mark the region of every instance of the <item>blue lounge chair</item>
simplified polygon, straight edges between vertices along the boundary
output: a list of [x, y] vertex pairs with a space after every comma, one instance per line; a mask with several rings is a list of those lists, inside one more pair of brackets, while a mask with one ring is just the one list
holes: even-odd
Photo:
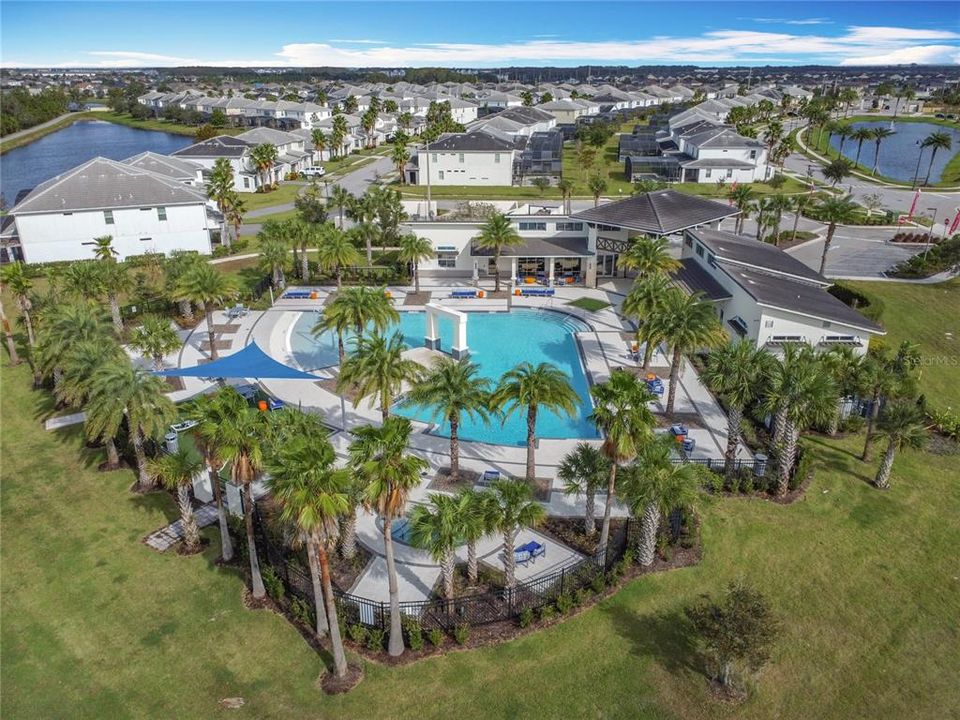
[[530, 541], [514, 549], [516, 563], [526, 566], [528, 564], [535, 561], [536, 557], [545, 557], [546, 547], [542, 544], [535, 541]]
[[271, 411], [283, 409], [285, 405], [283, 401], [279, 399], [275, 398], [270, 398], [268, 401], [268, 406]]
[[670, 427], [670, 431], [673, 436], [678, 436], [682, 435], [685, 436], [688, 434], [688, 430], [685, 425], [679, 424], [675, 424]]
[[521, 291], [522, 296], [535, 297], [553, 297], [556, 291], [552, 288], [523, 288]]
[[477, 293], [476, 289], [456, 290], [456, 289], [451, 292], [450, 297], [464, 299], [475, 298], [477, 297]]
[[500, 472], [496, 470], [488, 470], [483, 472], [481, 477], [477, 484], [486, 487], [490, 486], [493, 483], [501, 479], [502, 476]]

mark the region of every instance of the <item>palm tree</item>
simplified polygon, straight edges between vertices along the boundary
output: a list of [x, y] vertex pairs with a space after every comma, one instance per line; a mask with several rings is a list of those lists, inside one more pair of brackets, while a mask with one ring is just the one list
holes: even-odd
[[[127, 357], [120, 345], [112, 337], [103, 336], [99, 337], [79, 339], [69, 345], [58, 360], [61, 372], [60, 379], [53, 390], [58, 402], [76, 408], [81, 408], [85, 406], [90, 396], [92, 378], [100, 367], [110, 362], [126, 361]], [[112, 441], [106, 441], [109, 456], [114, 453], [110, 458], [111, 466], [117, 466], [116, 449], [110, 447]]]
[[825, 178], [831, 181], [832, 185], [835, 186], [851, 174], [852, 167], [850, 162], [844, 158], [839, 158], [834, 160], [824, 167], [822, 171]]
[[741, 426], [745, 408], [761, 395], [767, 374], [772, 370], [773, 357], [766, 351], [747, 340], [741, 340], [735, 343], [722, 345], [708, 356], [706, 368], [700, 378], [719, 396], [726, 408], [728, 417], [727, 442], [725, 453], [725, 474], [728, 479], [733, 475], [735, 462], [740, 440]]
[[835, 134], [840, 138], [840, 142], [838, 150], [838, 154], [842, 155], [843, 147], [845, 142], [853, 133], [853, 129], [847, 124], [840, 124], [835, 131]]
[[780, 230], [783, 213], [791, 208], [792, 202], [789, 196], [781, 193], [777, 193], [768, 197], [766, 208], [772, 219], [772, 225], [774, 232], [775, 243], [778, 247], [780, 243]]
[[391, 154], [391, 159], [395, 167], [399, 177], [401, 185], [405, 184], [405, 180], [404, 169], [406, 165], [410, 160], [411, 155], [409, 149], [405, 146], [401, 144], [395, 144]]
[[717, 319], [712, 303], [702, 299], [698, 294], [688, 295], [678, 288], [673, 288], [664, 295], [661, 307], [651, 321], [654, 328], [672, 350], [672, 356], [666, 412], [667, 418], [672, 419], [676, 394], [683, 355], [705, 347], [712, 347], [722, 344], [726, 339]]
[[[12, 262], [0, 267], [0, 282], [8, 288], [13, 296], [22, 317], [27, 334], [28, 356], [34, 375], [34, 387], [39, 387], [41, 380], [36, 361], [36, 338], [32, 313], [33, 305], [31, 298], [33, 284], [31, 279], [25, 270], [25, 265], [21, 262]], [[12, 341], [12, 335], [8, 335], [8, 350]], [[16, 352], [14, 345], [14, 357]]]
[[813, 199], [812, 193], [803, 193], [791, 199], [791, 204], [790, 211], [794, 213], [795, 217], [791, 234], [791, 241], [796, 240], [798, 228], [799, 220], [805, 209]]
[[237, 295], [236, 287], [232, 279], [207, 263], [199, 263], [189, 267], [179, 279], [173, 297], [178, 300], [186, 300], [203, 307], [206, 321], [211, 360], [219, 359], [215, 341], [216, 337], [213, 316], [214, 307]]
[[818, 215], [821, 220], [827, 222], [828, 226], [821, 258], [819, 273], [823, 275], [826, 269], [828, 253], [838, 224], [851, 222], [855, 217], [857, 210], [856, 204], [851, 201], [848, 196], [838, 198], [834, 197], [826, 198], [818, 204]]
[[530, 362], [523, 362], [505, 373], [491, 398], [491, 406], [499, 411], [505, 411], [505, 418], [525, 407], [527, 411], [526, 481], [533, 481], [536, 474], [535, 458], [537, 413], [541, 407], [556, 413], [563, 411], [572, 417], [576, 411], [579, 399], [567, 376], [555, 366], [544, 362], [534, 367]]
[[481, 228], [479, 233], [473, 240], [477, 248], [494, 252], [495, 283], [495, 292], [500, 292], [500, 271], [499, 262], [503, 250], [519, 246], [525, 243], [508, 217], [501, 213], [494, 213]]
[[618, 261], [619, 266], [636, 272], [639, 281], [654, 273], [670, 274], [680, 267], [679, 261], [669, 255], [669, 242], [664, 238], [649, 238], [645, 236], [636, 237], [625, 253], [621, 254]]
[[329, 632], [334, 662], [335, 677], [343, 677], [347, 671], [347, 663], [340, 632], [329, 564], [329, 551], [336, 541], [338, 518], [348, 510], [348, 498], [344, 490], [349, 481], [349, 470], [335, 468], [335, 455], [332, 445], [324, 437], [299, 437], [281, 448], [274, 461], [269, 464], [269, 486], [281, 509], [280, 518], [294, 525], [304, 539], [312, 578], [317, 638]]
[[363, 478], [366, 484], [365, 501], [367, 507], [376, 511], [381, 520], [388, 579], [390, 606], [390, 628], [388, 651], [391, 656], [399, 656], [404, 652], [397, 578], [394, 556], [392, 532], [394, 519], [402, 516], [410, 491], [419, 486], [421, 481], [420, 474], [428, 468], [426, 460], [406, 454], [412, 427], [408, 419], [389, 416], [380, 427], [366, 426], [354, 430], [355, 440], [351, 443], [349, 451], [351, 463], [355, 473]]
[[596, 533], [595, 512], [595, 494], [605, 486], [609, 472], [609, 464], [601, 449], [581, 441], [576, 448], [564, 457], [558, 469], [558, 478], [564, 482], [564, 494], [585, 497], [584, 532], [587, 537], [591, 537]]
[[431, 241], [412, 233], [406, 233], [400, 239], [400, 250], [398, 256], [399, 260], [412, 266], [416, 293], [420, 293], [420, 281], [419, 265], [421, 261], [429, 259], [435, 256]]
[[358, 337], [368, 325], [377, 333], [382, 333], [393, 324], [399, 321], [399, 315], [382, 287], [378, 289], [360, 286], [348, 288], [338, 293], [324, 311], [325, 317], [330, 309], [330, 316], [341, 315], [347, 320], [347, 327], [351, 327]]
[[658, 534], [662, 518], [677, 509], [689, 510], [695, 507], [699, 498], [700, 466], [687, 463], [674, 463], [672, 456], [676, 444], [670, 435], [663, 435], [643, 447], [634, 465], [626, 470], [621, 486], [621, 495], [632, 514], [640, 520], [640, 533], [638, 553], [638, 560], [641, 566], [650, 566], [654, 561]]
[[274, 288], [279, 288], [285, 284], [284, 268], [289, 260], [290, 252], [286, 242], [278, 238], [269, 238], [262, 241], [259, 251], [259, 267], [271, 275], [271, 283]]
[[835, 407], [837, 392], [836, 384], [820, 358], [809, 345], [798, 343], [789, 343], [785, 347], [779, 363], [773, 363], [760, 409], [774, 416], [774, 446], [778, 467], [777, 495], [784, 495], [787, 491], [791, 475], [795, 464], [800, 431], [812, 424], [827, 422]]
[[515, 569], [516, 565], [515, 552], [515, 544], [517, 536], [523, 527], [533, 527], [545, 520], [546, 512], [543, 506], [533, 500], [530, 485], [516, 480], [499, 480], [493, 483], [489, 500], [489, 515], [492, 529], [502, 534], [503, 540], [503, 558], [505, 570], [505, 588], [511, 592], [516, 584]]
[[477, 491], [471, 488], [462, 488], [456, 496], [458, 520], [460, 535], [467, 545], [467, 577], [469, 585], [474, 586], [478, 583], [478, 560], [477, 543], [484, 537], [492, 531], [492, 527], [490, 493], [483, 491]]
[[357, 547], [356, 536], [357, 508], [364, 500], [366, 489], [366, 484], [364, 478], [352, 474], [349, 482], [344, 490], [348, 498], [348, 509], [340, 524], [339, 546], [341, 556], [348, 560], [353, 558], [356, 554]]
[[277, 161], [278, 157], [278, 151], [276, 146], [270, 143], [262, 143], [253, 147], [250, 152], [250, 159], [261, 178], [262, 187], [265, 191], [272, 184], [270, 177], [270, 173]]
[[190, 493], [190, 489], [194, 476], [203, 470], [203, 461], [199, 455], [185, 447], [181, 447], [174, 453], [162, 452], [159, 456], [147, 462], [147, 472], [154, 482], [159, 482], [164, 488], [177, 491], [177, 501], [181, 516], [181, 523], [184, 534], [184, 550], [188, 553], [195, 553], [201, 549], [199, 529], [193, 511]]
[[172, 402], [165, 395], [166, 386], [160, 378], [139, 367], [135, 367], [125, 360], [103, 364], [91, 378], [88, 404], [86, 411], [87, 432], [90, 436], [115, 438], [125, 419], [134, 450], [138, 475], [138, 490], [144, 493], [155, 486], [147, 471], [144, 443], [150, 438], [158, 437], [165, 433], [177, 415]]
[[823, 355], [823, 360], [826, 368], [833, 378], [837, 386], [838, 391], [836, 407], [828, 422], [828, 432], [831, 436], [836, 435], [841, 417], [842, 410], [845, 399], [855, 393], [861, 380], [862, 364], [862, 358], [850, 346], [836, 346]]
[[872, 137], [875, 143], [875, 157], [874, 166], [871, 174], [876, 175], [878, 171], [881, 144], [883, 140], [895, 134], [895, 131], [885, 128], [879, 127], [872, 130]]
[[742, 231], [743, 223], [747, 216], [756, 196], [755, 192], [748, 184], [742, 184], [730, 189], [728, 196], [741, 213], [736, 218], [735, 232], [739, 235]]
[[88, 341], [101, 345], [116, 345], [117, 340], [106, 314], [100, 306], [92, 302], [85, 301], [74, 303], [55, 305], [45, 310], [41, 319], [37, 349], [37, 368], [41, 375], [46, 376], [52, 374], [56, 391], [62, 381], [63, 361], [77, 344]]
[[450, 424], [450, 476], [452, 483], [459, 480], [459, 426], [463, 416], [477, 418], [485, 422], [489, 421], [491, 388], [489, 379], [478, 376], [479, 367], [465, 358], [455, 359], [447, 357], [434, 359], [432, 368], [411, 388], [404, 403], [430, 407], [435, 421], [438, 416]]
[[148, 315], [143, 318], [140, 325], [131, 332], [129, 342], [130, 346], [146, 358], [150, 358], [153, 362], [155, 370], [159, 371], [163, 369], [163, 357], [180, 348], [182, 344], [178, 335], [170, 321], [166, 318], [154, 315]]
[[121, 266], [117, 266], [117, 252], [112, 245], [113, 238], [109, 235], [94, 238], [93, 254], [96, 260], [108, 265], [104, 269], [104, 283], [108, 296], [114, 327], [118, 334], [122, 333], [123, 326], [119, 303], [118, 293], [127, 287], [128, 283], [125, 271]]
[[319, 128], [314, 128], [311, 132], [311, 141], [317, 154], [317, 161], [320, 162], [323, 160], [323, 152], [327, 149], [328, 143], [327, 137], [323, 130]]
[[861, 127], [854, 130], [850, 135], [851, 139], [857, 141], [857, 151], [854, 162], [855, 165], [859, 165], [859, 160], [861, 153], [863, 143], [867, 140], [873, 139], [873, 131], [869, 128], [865, 127]]
[[455, 595], [454, 589], [455, 549], [461, 541], [461, 517], [460, 508], [457, 498], [441, 493], [429, 493], [428, 498], [429, 505], [414, 505], [409, 517], [412, 544], [427, 550], [436, 562], [440, 564], [444, 598], [451, 602]]
[[870, 408], [867, 418], [866, 435], [861, 458], [865, 463], [870, 460], [872, 444], [874, 439], [874, 431], [881, 406], [886, 399], [913, 394], [913, 378], [910, 373], [914, 366], [912, 362], [905, 364], [901, 361], [905, 351], [911, 348], [911, 343], [903, 343], [896, 357], [891, 358], [884, 351], [872, 350], [861, 360], [858, 376], [855, 381], [858, 392], [870, 400]]
[[896, 453], [903, 448], [922, 449], [928, 438], [928, 432], [923, 420], [923, 414], [916, 402], [898, 401], [887, 405], [880, 416], [877, 435], [887, 440], [887, 447], [875, 480], [875, 486], [880, 489], [888, 489], [890, 477]]
[[924, 183], [924, 185], [928, 185], [935, 157], [939, 149], [950, 150], [952, 147], [952, 140], [950, 135], [943, 131], [936, 131], [927, 136], [921, 143], [921, 148], [932, 148], [932, 150]]
[[259, 476], [264, 464], [264, 438], [266, 434], [264, 415], [250, 407], [245, 398], [232, 388], [227, 388], [221, 391], [218, 402], [223, 422], [217, 434], [219, 457], [230, 465], [231, 482], [242, 489], [242, 502], [244, 514], [247, 548], [251, 574], [252, 596], [256, 599], [262, 599], [266, 594], [261, 574], [258, 554], [255, 542], [253, 519], [255, 500], [253, 493], [253, 483]]
[[673, 286], [668, 277], [659, 273], [644, 278], [636, 283], [631, 289], [622, 303], [621, 312], [638, 323], [637, 340], [644, 343], [643, 370], [649, 370], [655, 348], [663, 338], [659, 333], [655, 324], [650, 321], [661, 309], [662, 301], [666, 294]]
[[[244, 201], [238, 192], [234, 191], [225, 196], [224, 201], [224, 218], [226, 223], [233, 228], [233, 234], [235, 240], [239, 237], [239, 229], [243, 222], [246, 206]], [[227, 239], [226, 245], [230, 246], [229, 235], [230, 234], [226, 233]]]
[[375, 335], [369, 337], [359, 336], [355, 338], [354, 350], [341, 366], [337, 382], [337, 391], [343, 393], [350, 387], [356, 388], [357, 402], [369, 397], [373, 403], [379, 396], [381, 414], [384, 421], [389, 417], [391, 405], [403, 388], [404, 383], [416, 383], [422, 372], [422, 366], [416, 361], [402, 357], [405, 347], [401, 332], [395, 332], [391, 336]]
[[600, 196], [608, 190], [608, 182], [598, 174], [596, 174], [589, 179], [587, 185], [594, 199], [596, 208], [599, 204]]
[[564, 206], [564, 211], [566, 214], [570, 214], [570, 201], [572, 193], [575, 187], [575, 184], [573, 180], [569, 178], [563, 178], [557, 183], [557, 187], [562, 195]]
[[220, 477], [220, 469], [223, 463], [220, 450], [223, 443], [221, 428], [226, 426], [225, 419], [230, 411], [231, 400], [225, 391], [214, 395], [201, 395], [187, 405], [186, 418], [196, 423], [191, 430], [194, 441], [205, 462], [217, 511], [221, 542], [221, 556], [224, 563], [233, 559], [233, 546], [229, 531], [223, 499]]
[[609, 535], [610, 519], [616, 487], [616, 478], [619, 465], [635, 457], [643, 443], [651, 436], [655, 422], [653, 415], [647, 404], [656, 399], [642, 380], [624, 370], [614, 370], [608, 381], [593, 386], [590, 390], [594, 403], [594, 409], [589, 418], [602, 433], [604, 438], [601, 449], [609, 464], [604, 514], [598, 548], [599, 553], [605, 556]]
[[342, 279], [344, 267], [358, 265], [362, 257], [349, 238], [343, 231], [327, 224], [318, 236], [318, 263], [321, 270], [327, 272], [333, 271], [336, 277], [338, 291], [342, 291]]

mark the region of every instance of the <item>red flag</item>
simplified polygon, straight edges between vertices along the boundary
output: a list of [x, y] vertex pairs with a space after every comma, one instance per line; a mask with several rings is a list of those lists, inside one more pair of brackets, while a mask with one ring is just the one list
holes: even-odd
[[957, 213], [950, 227], [949, 234], [955, 233], [960, 225], [960, 208], [957, 208]]
[[919, 187], [916, 192], [909, 212], [907, 217], [913, 217], [915, 211], [920, 197], [921, 192]]

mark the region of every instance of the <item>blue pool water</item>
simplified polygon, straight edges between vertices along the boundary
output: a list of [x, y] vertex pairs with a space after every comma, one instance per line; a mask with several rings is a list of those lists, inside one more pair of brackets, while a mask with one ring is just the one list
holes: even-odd
[[[520, 309], [507, 313], [470, 313], [467, 328], [467, 338], [472, 361], [478, 364], [481, 376], [487, 377], [494, 386], [505, 373], [519, 363], [526, 361], [535, 365], [544, 362], [554, 365], [568, 376], [580, 399], [579, 407], [573, 418], [541, 409], [538, 414], [537, 437], [555, 439], [599, 437], [588, 417], [592, 410], [589, 391], [574, 333], [588, 330], [587, 326], [575, 318], [557, 312]], [[310, 331], [319, 315], [305, 312], [296, 323], [291, 336], [291, 349], [298, 362], [307, 369], [329, 367], [338, 363], [336, 336], [326, 332], [316, 339]], [[478, 420], [463, 418], [460, 427], [460, 439], [508, 445], [526, 445], [526, 411], [519, 411], [504, 419], [494, 418], [487, 424]], [[401, 312], [398, 328], [409, 348], [423, 346], [426, 322], [423, 312]], [[433, 432], [449, 437], [449, 424], [434, 418], [430, 408], [397, 407], [397, 414], [426, 422], [437, 422]], [[441, 348], [448, 350], [452, 344], [453, 325], [451, 321], [440, 319]]]

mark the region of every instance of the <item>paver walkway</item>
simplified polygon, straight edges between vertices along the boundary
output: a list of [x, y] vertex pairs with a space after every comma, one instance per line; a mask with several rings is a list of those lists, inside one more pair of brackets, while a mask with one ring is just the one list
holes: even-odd
[[[172, 546], [184, 538], [182, 520], [178, 520], [149, 534], [144, 540], [147, 545], [160, 552], [164, 552]], [[194, 511], [194, 516], [199, 529], [217, 522], [218, 516], [216, 505], [212, 503], [207, 503]]]

